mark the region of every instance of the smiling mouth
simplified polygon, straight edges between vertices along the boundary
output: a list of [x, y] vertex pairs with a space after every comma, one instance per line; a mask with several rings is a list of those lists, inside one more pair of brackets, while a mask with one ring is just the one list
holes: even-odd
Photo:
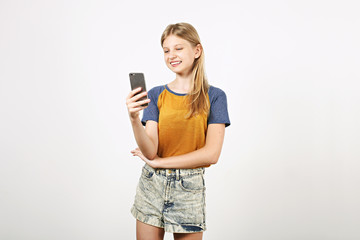
[[170, 62], [171, 65], [175, 67], [176, 66], [180, 65], [182, 61], [173, 61], [175, 62]]

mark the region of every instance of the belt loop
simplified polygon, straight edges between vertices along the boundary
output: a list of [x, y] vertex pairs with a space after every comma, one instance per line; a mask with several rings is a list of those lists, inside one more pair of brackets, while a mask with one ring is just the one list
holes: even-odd
[[180, 179], [180, 169], [176, 169], [176, 180], [179, 181]]

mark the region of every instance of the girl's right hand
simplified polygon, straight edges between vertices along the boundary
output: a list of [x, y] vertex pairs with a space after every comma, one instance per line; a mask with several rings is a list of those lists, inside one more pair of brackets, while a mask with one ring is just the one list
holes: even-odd
[[141, 98], [145, 96], [147, 96], [147, 92], [145, 92], [138, 94], [141, 90], [141, 87], [135, 89], [130, 92], [126, 99], [126, 103], [130, 119], [133, 120], [137, 119], [139, 116], [139, 112], [147, 107], [148, 106], [140, 106], [151, 101], [150, 100], [150, 99], [143, 100], [141, 101], [137, 101]]

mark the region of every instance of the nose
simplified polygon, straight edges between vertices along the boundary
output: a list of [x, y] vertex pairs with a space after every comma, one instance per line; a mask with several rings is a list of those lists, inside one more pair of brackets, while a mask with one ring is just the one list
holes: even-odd
[[176, 58], [176, 55], [172, 52], [170, 52], [169, 55], [169, 59], [171, 60]]

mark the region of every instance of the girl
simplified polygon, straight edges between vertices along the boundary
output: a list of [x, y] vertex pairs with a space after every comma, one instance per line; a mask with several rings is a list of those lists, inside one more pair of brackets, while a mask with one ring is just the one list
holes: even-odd
[[[225, 127], [230, 125], [227, 109], [226, 95], [222, 90], [208, 85], [204, 69], [204, 55], [202, 46], [197, 32], [193, 26], [187, 23], [178, 23], [167, 26], [161, 37], [161, 45], [163, 49], [165, 62], [168, 68], [176, 74], [176, 79], [165, 85], [152, 88], [149, 92], [136, 95], [141, 89], [134, 89], [127, 97], [127, 106], [131, 123], [138, 148], [130, 152], [135, 156], [138, 156], [145, 162], [136, 192], [135, 201], [131, 211], [136, 219], [137, 239], [142, 240], [148, 239], [152, 240], [163, 239], [165, 232], [173, 232], [175, 239], [202, 239], [202, 232], [206, 230], [205, 217], [205, 199], [204, 168], [217, 163], [222, 147], [225, 131]], [[141, 122], [138, 113], [145, 108]], [[148, 95], [148, 100], [137, 101], [142, 97]], [[140, 106], [148, 102], [148, 107]]]

